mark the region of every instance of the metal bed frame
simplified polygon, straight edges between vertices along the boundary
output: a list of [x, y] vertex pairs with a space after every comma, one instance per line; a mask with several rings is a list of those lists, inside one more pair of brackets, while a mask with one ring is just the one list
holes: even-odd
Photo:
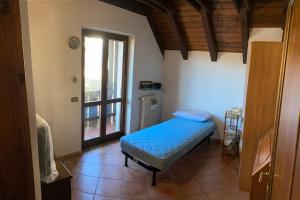
[[[130, 159], [146, 169], [152, 172], [152, 186], [156, 186], [156, 178], [157, 172], [161, 171], [161, 170], [156, 168], [152, 166], [150, 166], [144, 163], [138, 159], [126, 152], [122, 150], [121, 150], [122, 152], [125, 156], [125, 167], [128, 167], [128, 158], [130, 158]], [[200, 142], [187, 153], [186, 154], [181, 157], [183, 157], [187, 155], [201, 144], [205, 141], [207, 140], [208, 144], [210, 144], [210, 137], [213, 135], [214, 131], [211, 132], [211, 133]]]

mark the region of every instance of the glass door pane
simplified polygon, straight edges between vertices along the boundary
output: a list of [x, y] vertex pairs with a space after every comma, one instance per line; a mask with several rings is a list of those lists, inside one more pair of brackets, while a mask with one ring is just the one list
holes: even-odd
[[120, 129], [121, 123], [121, 102], [117, 102], [119, 103], [115, 103], [107, 104], [107, 108], [106, 123], [106, 135], [112, 134], [117, 132], [121, 131], [121, 127]]
[[124, 61], [123, 57], [124, 53], [124, 42], [120, 41], [113, 40], [109, 40], [108, 49], [109, 47], [108, 54], [108, 64], [107, 68], [108, 72], [107, 85], [107, 99], [114, 99], [121, 98], [122, 96], [122, 91], [123, 73], [123, 69]]
[[83, 114], [83, 121], [84, 141], [93, 140], [91, 139], [99, 138], [101, 134], [101, 106], [102, 76], [103, 54], [104, 39], [97, 37], [85, 36], [84, 39], [84, 91]]
[[122, 115], [121, 114], [122, 102], [123, 80], [124, 55], [124, 42], [116, 40], [108, 40], [108, 51], [107, 74], [107, 100], [108, 102], [106, 106], [106, 135], [110, 135], [121, 131], [121, 119]]
[[102, 74], [102, 69], [103, 39], [101, 38], [89, 37], [85, 37], [84, 41], [85, 49], [84, 69], [85, 95], [85, 103], [89, 102], [100, 101], [101, 99]]
[[90, 107], [85, 107], [84, 110], [84, 139], [85, 141], [89, 140], [94, 139], [100, 136], [101, 124], [101, 107], [99, 106], [92, 106]]

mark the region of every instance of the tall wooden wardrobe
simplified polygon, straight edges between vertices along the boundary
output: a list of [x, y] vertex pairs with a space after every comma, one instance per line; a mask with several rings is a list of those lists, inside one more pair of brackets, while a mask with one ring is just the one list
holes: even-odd
[[256, 152], [260, 139], [274, 127], [279, 83], [279, 79], [281, 64], [282, 46], [282, 42], [253, 42], [251, 45], [251, 52], [250, 65], [248, 79], [248, 83], [246, 103], [245, 114], [242, 149], [240, 169], [240, 188], [245, 191], [250, 191], [253, 168], [255, 162]]
[[[279, 68], [273, 61], [267, 62], [263, 62], [264, 58], [256, 58], [260, 48], [254, 44], [251, 58], [247, 99], [246, 106], [245, 121], [240, 171], [240, 189], [251, 191], [250, 199], [259, 200], [263, 199], [280, 200], [300, 200], [300, 194], [299, 190], [300, 186], [300, 0], [295, 0], [290, 2], [285, 28], [284, 40], [282, 44], [282, 55], [278, 56], [281, 60]], [[269, 79], [271, 75], [264, 76], [257, 69], [258, 65], [263, 68], [268, 68], [270, 73], [274, 79]], [[265, 51], [277, 52], [277, 50], [267, 48]], [[271, 59], [279, 59], [275, 57]], [[276, 68], [271, 68], [276, 65]]]

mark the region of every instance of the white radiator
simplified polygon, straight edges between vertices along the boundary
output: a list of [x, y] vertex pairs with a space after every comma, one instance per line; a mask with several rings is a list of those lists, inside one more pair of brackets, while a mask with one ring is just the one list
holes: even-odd
[[141, 112], [140, 129], [142, 129], [151, 126], [158, 123], [160, 120], [160, 110], [159, 101], [157, 97], [153, 95], [149, 96], [145, 96], [141, 98]]

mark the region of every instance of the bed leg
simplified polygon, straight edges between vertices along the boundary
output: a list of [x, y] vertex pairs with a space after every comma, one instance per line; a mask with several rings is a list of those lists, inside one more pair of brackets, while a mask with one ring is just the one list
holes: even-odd
[[128, 167], [128, 156], [126, 154], [125, 159], [125, 167]]
[[152, 186], [156, 186], [156, 175], [157, 171], [155, 170], [153, 171], [152, 182]]

